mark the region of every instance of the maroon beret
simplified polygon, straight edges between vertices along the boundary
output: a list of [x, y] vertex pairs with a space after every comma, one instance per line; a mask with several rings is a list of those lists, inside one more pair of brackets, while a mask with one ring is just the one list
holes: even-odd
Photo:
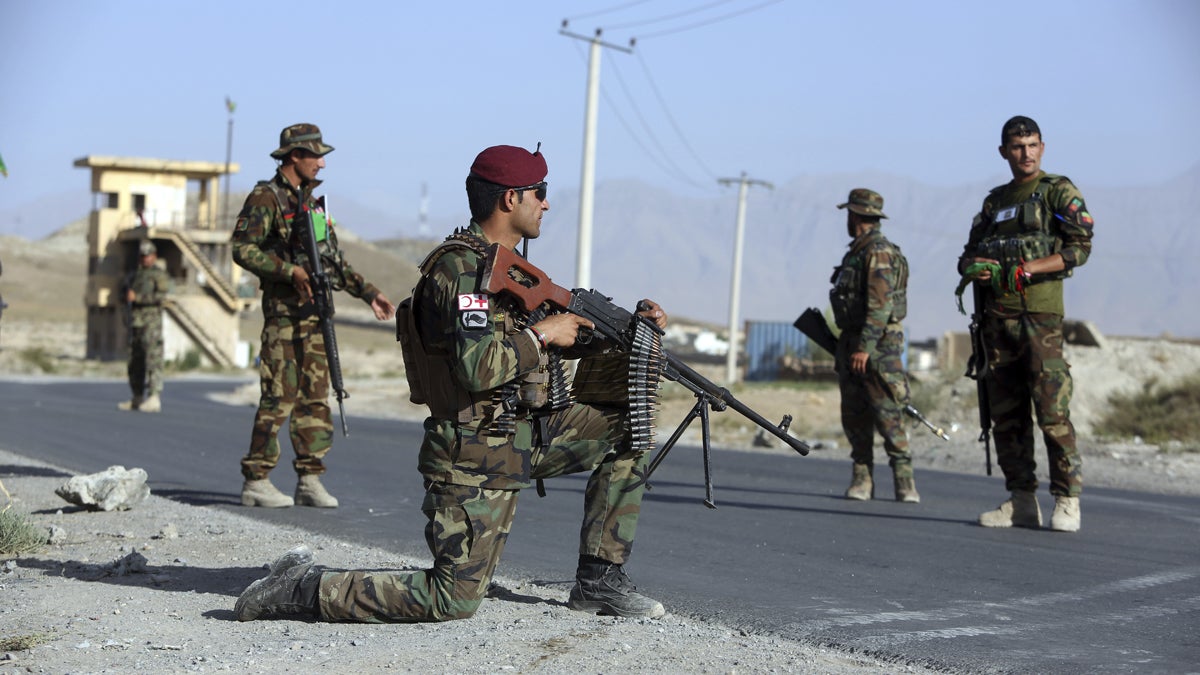
[[501, 145], [489, 147], [477, 155], [470, 169], [472, 175], [489, 182], [506, 187], [522, 187], [542, 182], [548, 173], [546, 160], [540, 152], [540, 142], [539, 149], [532, 153], [520, 147]]

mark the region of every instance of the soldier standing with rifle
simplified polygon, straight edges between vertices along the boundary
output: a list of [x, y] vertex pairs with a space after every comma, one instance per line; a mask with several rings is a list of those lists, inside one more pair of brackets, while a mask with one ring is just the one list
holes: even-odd
[[119, 409], [146, 412], [160, 412], [163, 386], [163, 369], [164, 351], [162, 326], [163, 318], [163, 304], [171, 287], [168, 272], [157, 264], [157, 247], [151, 240], [144, 240], [138, 245], [139, 261], [137, 268], [128, 277], [123, 288], [130, 350], [127, 373], [132, 395], [130, 400], [118, 404]]
[[[585, 403], [568, 399], [561, 359], [603, 350], [606, 342], [597, 335], [583, 347], [576, 340], [597, 325], [586, 317], [540, 306], [529, 312], [509, 295], [489, 292], [482, 281], [488, 247], [515, 249], [522, 240], [539, 237], [543, 212], [548, 211], [545, 158], [540, 152], [504, 145], [487, 148], [476, 157], [465, 183], [472, 220], [435, 249], [421, 265], [422, 276], [411, 298], [400, 303], [397, 322], [413, 399], [430, 407], [418, 464], [427, 488], [422, 506], [433, 568], [416, 571], [329, 571], [314, 565], [308, 547], [296, 547], [272, 563], [270, 575], [250, 585], [234, 604], [239, 620], [251, 620], [266, 614], [300, 614], [331, 621], [398, 622], [441, 621], [471, 617], [483, 601], [505, 545], [521, 490], [539, 479], [587, 471], [576, 583], [566, 604], [575, 610], [628, 617], [659, 617], [665, 613], [661, 603], [636, 591], [623, 567], [631, 553], [641, 505], [648, 452], [636, 443], [631, 403]], [[647, 300], [641, 314], [660, 329], [667, 324], [666, 314]], [[613, 378], [608, 389], [627, 391], [627, 380]], [[606, 369], [585, 367], [581, 366], [599, 380]]]
[[[1044, 143], [1035, 120], [1017, 115], [1003, 125], [999, 154], [1008, 162], [1013, 179], [989, 192], [973, 224], [957, 268], [963, 279], [958, 291], [974, 281], [981, 341], [973, 340], [975, 352], [972, 363], [986, 366], [972, 376], [984, 378], [998, 461], [1011, 496], [996, 509], [980, 514], [979, 523], [986, 527], [1042, 527], [1042, 518], [1036, 497], [1037, 485], [1033, 422], [1034, 414], [1044, 437], [1049, 462], [1050, 492], [1056, 499], [1050, 529], [1071, 532], [1080, 530], [1081, 461], [1069, 412], [1073, 382], [1063, 354], [1063, 280], [1090, 256], [1094, 224], [1078, 189], [1066, 177], [1048, 174], [1040, 169]], [[988, 420], [982, 416], [984, 439]]]
[[[240, 499], [245, 506], [284, 507], [295, 504], [331, 508], [339, 504], [318, 479], [326, 469], [322, 460], [332, 445], [333, 428], [328, 400], [332, 377], [340, 406], [344, 394], [333, 335], [331, 290], [343, 290], [369, 304], [380, 321], [393, 317], [395, 308], [376, 287], [366, 282], [347, 262], [337, 244], [334, 223], [312, 192], [322, 182], [316, 178], [333, 146], [324, 144], [318, 126], [296, 123], [280, 133], [280, 147], [270, 155], [281, 162], [274, 179], [258, 183], [244, 203], [231, 238], [234, 262], [260, 278], [264, 321], [260, 359], [260, 396], [248, 452], [241, 462], [244, 483]], [[268, 474], [277, 464], [280, 452], [277, 435], [286, 422], [296, 457], [292, 465], [300, 477], [293, 498], [281, 492], [269, 481]]]
[[883, 198], [872, 190], [858, 188], [850, 191], [848, 201], [837, 207], [847, 209], [847, 231], [852, 240], [848, 251], [832, 276], [830, 298], [836, 324], [842, 331], [838, 341], [836, 359], [841, 396], [842, 425], [850, 444], [853, 463], [852, 482], [844, 494], [847, 499], [866, 500], [874, 498], [873, 465], [875, 430], [881, 434], [893, 473], [895, 501], [917, 504], [921, 499], [915, 487], [911, 454], [902, 415], [909, 398], [909, 386], [901, 360], [905, 339], [901, 321], [906, 317], [908, 264], [899, 247], [887, 240], [881, 232]]

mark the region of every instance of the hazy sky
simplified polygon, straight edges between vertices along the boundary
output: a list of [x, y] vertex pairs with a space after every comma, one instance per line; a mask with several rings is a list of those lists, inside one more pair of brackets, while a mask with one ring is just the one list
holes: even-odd
[[638, 178], [683, 194], [721, 194], [717, 179], [741, 173], [779, 185], [801, 174], [881, 170], [944, 186], [1006, 176], [997, 151], [999, 127], [1012, 114], [1030, 115], [1041, 124], [1047, 144], [1046, 166], [1085, 186], [1154, 183], [1177, 175], [1200, 162], [1200, 5], [1192, 0], [1046, 0], [1036, 3], [956, 1], [646, 0], [381, 2], [94, 0], [0, 0], [0, 151], [10, 175], [0, 179], [0, 209], [88, 186], [88, 172], [71, 164], [87, 154], [224, 162], [229, 117], [224, 98], [235, 100], [232, 160], [242, 165], [232, 187], [242, 190], [275, 171], [269, 154], [282, 127], [301, 120], [318, 123], [335, 150], [323, 175], [326, 192], [415, 217], [424, 183], [433, 216], [465, 213], [462, 181], [476, 152], [491, 144], [537, 145], [549, 159], [551, 188], [579, 188], [588, 43], [559, 34], [564, 17], [573, 32], [589, 36], [600, 26], [611, 44], [637, 43], [632, 54], [604, 49], [596, 179]]

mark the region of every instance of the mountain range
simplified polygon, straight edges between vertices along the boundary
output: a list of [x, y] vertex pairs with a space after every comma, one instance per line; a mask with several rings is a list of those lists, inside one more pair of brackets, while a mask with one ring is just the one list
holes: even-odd
[[[902, 248], [911, 265], [908, 329], [911, 339], [935, 338], [946, 331], [964, 331], [969, 320], [956, 310], [954, 291], [958, 281], [955, 265], [972, 219], [988, 190], [1006, 180], [1002, 175], [989, 182], [951, 186], [933, 186], [900, 176], [878, 173], [802, 175], [771, 189], [753, 185], [747, 197], [739, 321], [793, 321], [806, 306], [826, 307], [831, 273], [846, 248], [845, 212], [835, 208], [853, 187], [870, 187], [885, 196], [884, 233]], [[1200, 286], [1200, 233], [1190, 220], [1200, 209], [1200, 169], [1200, 164], [1164, 184], [1118, 188], [1078, 185], [1097, 224], [1092, 258], [1066, 282], [1067, 318], [1091, 321], [1105, 334], [1200, 337], [1200, 316], [1194, 310], [1192, 295]], [[634, 180], [613, 180], [596, 184], [590, 285], [627, 307], [643, 297], [653, 298], [674, 315], [725, 326], [728, 322], [737, 206], [736, 187], [711, 198], [686, 197]], [[540, 237], [529, 244], [530, 259], [562, 286], [574, 286], [576, 274], [578, 203], [576, 189], [552, 187]], [[91, 196], [80, 190], [0, 211], [0, 232], [34, 239], [87, 213]], [[368, 240], [419, 235], [414, 218], [379, 212], [336, 193], [336, 216], [345, 228]], [[465, 199], [461, 215], [431, 218], [424, 226], [434, 239], [467, 222]], [[410, 289], [384, 289], [396, 299]]]

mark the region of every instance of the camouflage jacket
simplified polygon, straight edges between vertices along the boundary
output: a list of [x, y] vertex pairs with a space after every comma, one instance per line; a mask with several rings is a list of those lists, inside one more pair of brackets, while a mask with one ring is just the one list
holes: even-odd
[[[260, 182], [246, 199], [231, 237], [233, 259], [238, 265], [259, 277], [263, 293], [262, 306], [264, 317], [304, 318], [313, 315], [316, 307], [311, 303], [302, 305], [297, 291], [292, 282], [292, 271], [298, 264], [312, 272], [305, 249], [293, 222], [298, 204], [296, 195], [286, 178], [278, 171], [271, 181]], [[334, 224], [330, 218], [326, 237], [319, 245], [324, 268], [335, 290], [342, 290], [370, 304], [380, 292], [351, 267], [338, 247]], [[322, 182], [316, 179], [303, 188], [304, 197], [310, 209], [319, 210], [311, 192]]]
[[831, 277], [830, 297], [836, 323], [841, 330], [852, 335], [848, 343], [852, 352], [861, 351], [873, 357], [877, 355], [877, 344], [886, 332], [901, 330], [900, 322], [907, 316], [907, 298], [908, 264], [899, 247], [887, 240], [878, 228], [873, 228], [854, 239], [849, 245], [849, 250]]
[[[420, 335], [427, 353], [441, 356], [450, 385], [467, 399], [479, 402], [479, 413], [470, 421], [433, 416], [426, 421], [426, 435], [420, 452], [419, 469], [428, 480], [493, 489], [512, 489], [527, 486], [532, 468], [532, 430], [526, 411], [517, 416], [514, 434], [497, 435], [489, 431], [493, 418], [501, 412], [496, 394], [546, 364], [537, 341], [525, 326], [528, 317], [508, 296], [487, 294], [480, 289], [483, 256], [472, 248], [457, 247], [441, 255], [426, 273], [419, 297], [414, 297]], [[480, 226], [473, 221], [465, 232], [489, 244]]]
[[1094, 223], [1079, 191], [1068, 178], [1041, 172], [1037, 180], [1015, 185], [1011, 182], [994, 188], [985, 199], [980, 212], [975, 218], [958, 266], [960, 274], [975, 257], [996, 259], [1005, 270], [1019, 263], [1060, 253], [1065, 265], [1065, 271], [1035, 276], [1027, 282], [1024, 294], [1013, 293], [997, 296], [989, 285], [984, 286], [988, 309], [991, 313], [1007, 315], [1024, 311], [1062, 315], [1064, 311], [1062, 281], [1078, 266], [1085, 264], [1091, 252]]
[[130, 322], [131, 327], [138, 328], [149, 325], [151, 322], [159, 320], [162, 304], [170, 290], [170, 280], [167, 272], [156, 264], [148, 268], [139, 266], [135, 271], [131, 273], [125, 285], [125, 289], [135, 292], [135, 298], [132, 304]]

